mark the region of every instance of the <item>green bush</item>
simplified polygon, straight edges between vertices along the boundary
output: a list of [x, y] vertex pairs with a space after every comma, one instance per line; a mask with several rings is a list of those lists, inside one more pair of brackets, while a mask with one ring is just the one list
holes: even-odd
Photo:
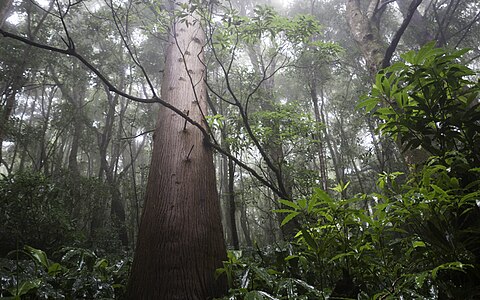
[[18, 247], [22, 248], [25, 244], [44, 249], [54, 249], [70, 240], [73, 240], [74, 228], [65, 198], [61, 196], [61, 192], [54, 182], [48, 178], [38, 173], [25, 172], [0, 179], [0, 224], [2, 224], [0, 232], [0, 255], [3, 256], [10, 251]]
[[108, 206], [111, 197], [109, 187], [97, 178], [75, 177], [66, 172], [57, 176], [47, 177], [43, 174], [30, 171], [0, 178], [0, 225], [0, 256], [4, 256], [10, 251], [17, 249], [22, 249], [25, 244], [50, 252], [57, 251], [62, 245], [67, 245], [83, 247], [100, 248], [110, 252], [114, 252], [121, 248], [117, 230], [112, 224]]
[[112, 263], [105, 258], [98, 257], [95, 252], [87, 249], [77, 248], [64, 248], [60, 251], [61, 257], [60, 262], [54, 262], [47, 257], [46, 253], [41, 250], [26, 246], [24, 250], [12, 252], [10, 256], [16, 256], [15, 260], [11, 258], [0, 259], [0, 298], [5, 299], [115, 299], [121, 298], [125, 291], [125, 287], [131, 262], [130, 258], [115, 259]]
[[429, 165], [418, 175], [425, 179], [418, 182], [413, 178], [409, 184], [399, 187], [402, 191], [389, 198], [381, 194], [365, 195], [349, 199], [337, 199], [318, 189], [311, 198], [297, 201], [282, 201], [289, 209], [279, 211], [302, 220], [302, 225], [293, 241], [269, 251], [262, 251], [243, 257], [240, 252], [229, 253], [229, 259], [218, 272], [226, 274], [231, 288], [231, 295], [253, 299], [316, 299], [340, 297], [350, 299], [440, 299], [474, 299], [480, 295], [480, 272], [477, 255], [480, 242], [480, 219], [472, 223], [462, 223], [462, 218], [476, 207], [476, 203], [480, 198], [480, 192], [461, 193], [456, 185], [458, 181], [448, 175], [447, 168], [441, 165]]

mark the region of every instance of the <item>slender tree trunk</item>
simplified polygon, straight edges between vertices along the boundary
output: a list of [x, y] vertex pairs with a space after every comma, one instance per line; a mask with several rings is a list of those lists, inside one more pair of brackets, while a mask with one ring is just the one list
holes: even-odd
[[238, 232], [236, 222], [236, 205], [235, 198], [234, 179], [235, 167], [234, 162], [230, 159], [228, 159], [228, 186], [229, 210], [230, 227], [232, 240], [232, 245], [234, 249], [239, 249], [239, 243]]
[[[245, 241], [247, 247], [252, 247], [253, 245], [253, 241], [252, 241], [250, 228], [248, 220], [246, 200], [244, 198], [244, 192], [242, 192], [241, 195], [240, 203], [239, 207], [240, 213], [240, 223]], [[243, 179], [244, 177], [242, 173], [242, 168], [239, 169], [240, 175], [240, 185], [239, 189], [240, 191], [244, 191], [244, 183]]]
[[[222, 260], [226, 260], [226, 253], [216, 184], [212, 150], [204, 142], [204, 138], [200, 130], [187, 123], [180, 116], [165, 108], [161, 108], [154, 138], [154, 145], [144, 208], [127, 295], [127, 299], [197, 299], [202, 300], [220, 296], [226, 292], [225, 280], [216, 280], [214, 274], [216, 269], [222, 266]], [[204, 35], [198, 23], [193, 23], [193, 18], [189, 17], [186, 22], [177, 22], [173, 25], [166, 56], [166, 60], [162, 90], [162, 99], [183, 110], [188, 111], [191, 118], [205, 125], [203, 113], [207, 111], [206, 102], [206, 90], [204, 79], [205, 68], [202, 59]]]
[[[334, 170], [337, 182], [343, 181], [343, 177], [344, 172], [343, 167], [340, 166], [339, 157], [338, 153], [336, 149], [336, 146], [332, 140], [330, 134], [327, 129], [329, 125], [328, 120], [325, 114], [320, 115], [322, 123], [326, 126], [323, 126], [323, 135], [325, 139], [326, 144], [331, 156]], [[321, 106], [324, 107], [325, 103], [325, 99], [324, 95], [323, 86], [321, 86], [320, 91], [320, 96]]]
[[3, 158], [2, 152], [4, 137], [5, 139], [8, 129], [8, 123], [15, 104], [16, 91], [12, 90], [11, 94], [7, 92], [7, 96], [5, 102], [6, 103], [2, 103], [2, 107], [3, 106], [0, 110], [0, 163], [4, 163]]
[[[29, 154], [28, 143], [26, 140], [22, 140], [22, 147], [19, 166], [18, 171], [20, 173], [24, 171], [25, 166], [27, 158], [27, 157], [31, 157]], [[30, 103], [30, 115], [28, 118], [28, 128], [31, 128], [34, 119], [34, 115], [36, 103], [37, 98], [33, 98], [35, 99]], [[29, 103], [25, 103], [25, 110], [26, 110]]]
[[47, 177], [49, 174], [49, 168], [48, 145], [48, 140], [47, 133], [49, 126], [49, 122], [51, 115], [53, 99], [54, 99], [57, 89], [56, 87], [51, 89], [47, 98], [47, 103], [45, 103], [45, 93], [47, 93], [47, 89], [44, 87], [42, 98], [42, 112], [43, 122], [42, 126], [40, 143], [39, 148], [39, 152], [38, 159], [36, 164], [39, 171], [43, 170], [43, 172]]
[[[328, 191], [328, 183], [326, 157], [323, 138], [321, 129], [319, 129], [317, 133], [318, 145], [319, 170], [322, 184], [323, 191]], [[319, 107], [318, 100], [317, 85], [316, 78], [312, 78], [310, 86], [310, 92], [313, 105], [314, 109], [314, 113], [316, 122], [320, 125], [322, 124], [322, 114]]]
[[[107, 159], [107, 153], [112, 139], [116, 108], [118, 103], [119, 95], [112, 96], [106, 87], [104, 88], [108, 98], [108, 108], [105, 121], [105, 126], [102, 133], [97, 132], [97, 137], [99, 146], [100, 164], [99, 177], [103, 178], [104, 175], [110, 190], [111, 200], [111, 211], [110, 213], [113, 225], [117, 231], [121, 242], [124, 247], [128, 247], [128, 237], [125, 220], [126, 220], [124, 203], [120, 191], [118, 187], [118, 183], [114, 175], [114, 162], [118, 159], [119, 151], [113, 151], [110, 164]], [[102, 224], [104, 211], [101, 211], [94, 215], [92, 222], [92, 235]], [[121, 80], [121, 85], [123, 85], [123, 77]], [[101, 203], [100, 206], [104, 206]]]
[[[235, 181], [235, 163], [229, 158], [223, 155], [221, 159], [222, 165], [221, 175], [222, 177], [221, 182], [222, 186], [222, 190], [226, 213], [224, 214], [226, 227], [227, 239], [230, 242], [233, 249], [239, 249], [239, 241], [236, 217], [237, 206], [235, 199], [235, 189], [234, 185]], [[222, 148], [226, 150], [230, 155], [231, 146], [227, 138], [228, 132], [228, 125], [224, 124], [221, 131], [221, 138]], [[213, 103], [207, 98], [209, 104], [213, 114], [217, 115], [218, 113]], [[222, 102], [220, 102], [219, 108], [222, 115], [225, 113], [223, 107]]]

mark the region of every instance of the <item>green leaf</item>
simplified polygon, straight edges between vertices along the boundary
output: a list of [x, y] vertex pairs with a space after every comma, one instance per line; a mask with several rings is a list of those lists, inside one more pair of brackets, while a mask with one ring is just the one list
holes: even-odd
[[436, 279], [437, 276], [439, 271], [442, 270], [448, 270], [465, 272], [464, 269], [468, 267], [473, 267], [473, 265], [469, 264], [464, 264], [461, 262], [457, 262], [451, 262], [443, 264], [439, 266], [438, 266], [431, 271], [432, 277], [434, 279]]
[[325, 202], [332, 202], [333, 200], [328, 194], [328, 193], [321, 189], [317, 188], [314, 190], [314, 194], [313, 197], [317, 198]]
[[272, 287], [275, 276], [271, 274], [266, 270], [265, 269], [260, 267], [252, 266], [251, 268], [254, 273], [270, 287]]
[[335, 187], [331, 188], [330, 189], [337, 192], [341, 194], [341, 193], [347, 189], [350, 184], [350, 181], [345, 184], [342, 182], [338, 183]]
[[297, 202], [299, 207], [302, 209], [306, 209], [307, 207], [307, 200], [305, 199], [299, 199]]
[[48, 268], [48, 274], [54, 276], [55, 276], [63, 271], [63, 267], [58, 263], [52, 263]]
[[48, 269], [49, 265], [49, 262], [46, 254], [44, 251], [37, 249], [34, 248], [27, 245], [23, 248], [30, 254], [31, 254], [35, 261], [41, 264], [41, 265], [47, 269]]
[[355, 253], [352, 251], [345, 253], [341, 253], [337, 255], [336, 255], [332, 258], [328, 261], [332, 262], [337, 260], [343, 257], [350, 256], [354, 255]]
[[319, 211], [318, 214], [324, 217], [325, 217], [326, 220], [330, 222], [333, 222], [334, 218], [332, 215], [327, 212], [321, 211]]
[[278, 300], [280, 299], [276, 298], [269, 294], [263, 291], [251, 291], [246, 294], [244, 299], [247, 300], [262, 300], [267, 299], [274, 300]]
[[317, 251], [318, 247], [318, 245], [315, 240], [310, 233], [306, 229], [302, 229], [301, 232], [302, 232], [302, 236], [307, 244], [313, 249], [316, 251]]
[[425, 281], [425, 280], [429, 273], [427, 272], [423, 272], [415, 276], [415, 282], [420, 289], [423, 285]]
[[10, 288], [9, 287], [8, 292], [15, 296], [16, 298], [26, 294], [30, 292], [30, 291], [39, 287], [40, 287], [41, 283], [42, 283], [41, 279], [38, 278], [36, 279], [25, 281], [23, 282], [18, 285], [18, 289], [15, 287]]
[[296, 212], [295, 210], [287, 209], [276, 209], [272, 211], [275, 213], [289, 213]]
[[298, 212], [293, 212], [291, 213], [284, 218], [281, 224], [281, 226], [283, 226], [293, 219], [294, 218], [299, 214], [301, 213]]
[[430, 184], [430, 185], [434, 191], [438, 194], [442, 195], [443, 197], [448, 198], [448, 193], [446, 192], [441, 188], [434, 184]]
[[357, 103], [356, 109], [358, 110], [362, 108], [365, 108], [365, 111], [368, 113], [372, 111], [378, 104], [379, 103], [379, 99], [377, 98], [371, 97], [373, 98], [367, 98], [363, 101], [358, 104]]
[[95, 264], [94, 267], [98, 269], [106, 269], [104, 268], [108, 267], [108, 261], [105, 259], [98, 259]]
[[416, 241], [414, 242], [413, 243], [413, 248], [424, 247], [426, 247], [426, 244], [422, 241]]
[[285, 256], [284, 260], [287, 261], [294, 259], [298, 259], [300, 257], [297, 255], [290, 255], [286, 257]]
[[288, 206], [296, 210], [300, 210], [301, 209], [300, 206], [293, 202], [288, 200], [280, 199], [279, 202], [286, 206]]

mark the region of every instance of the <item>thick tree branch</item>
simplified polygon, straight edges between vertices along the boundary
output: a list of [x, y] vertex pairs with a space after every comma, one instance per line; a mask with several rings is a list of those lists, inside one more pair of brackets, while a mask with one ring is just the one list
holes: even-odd
[[408, 11], [408, 12], [399, 28], [396, 32], [392, 40], [385, 53], [382, 63], [381, 67], [384, 68], [390, 65], [390, 61], [400, 40], [403, 35], [419, 5], [421, 4], [422, 0], [413, 0], [410, 5]]

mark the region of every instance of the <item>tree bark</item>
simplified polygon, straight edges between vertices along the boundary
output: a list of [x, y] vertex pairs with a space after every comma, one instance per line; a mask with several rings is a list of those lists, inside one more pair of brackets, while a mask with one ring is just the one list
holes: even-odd
[[237, 226], [236, 221], [236, 204], [235, 197], [234, 180], [235, 166], [233, 160], [228, 159], [228, 192], [227, 190], [228, 195], [230, 227], [232, 241], [232, 245], [234, 249], [239, 249], [239, 242]]
[[[216, 280], [214, 274], [216, 269], [222, 266], [222, 261], [226, 259], [226, 252], [222, 228], [220, 208], [216, 186], [212, 149], [204, 143], [204, 138], [200, 130], [186, 123], [184, 119], [163, 106], [160, 111], [156, 130], [154, 136], [154, 145], [144, 208], [130, 280], [127, 291], [127, 299], [207, 299], [220, 296], [226, 292], [225, 280], [221, 279]], [[207, 111], [206, 102], [206, 89], [204, 81], [205, 69], [203, 62], [203, 54], [204, 34], [198, 23], [194, 23], [193, 18], [189, 17], [184, 22], [177, 21], [173, 26], [166, 55], [166, 60], [162, 90], [162, 99], [188, 113], [190, 118], [206, 126], [203, 114]]]
[[[319, 172], [321, 179], [322, 184], [322, 188], [324, 191], [328, 191], [328, 178], [325, 148], [321, 129], [319, 129], [317, 133], [316, 132], [318, 143]], [[317, 78], [312, 78], [310, 86], [310, 93], [314, 109], [315, 120], [319, 126], [322, 124], [322, 113], [320, 107], [318, 103], [317, 82]]]
[[[370, 2], [368, 13], [362, 13], [359, 0], [347, 0], [346, 11], [348, 24], [355, 41], [361, 50], [366, 62], [367, 68], [371, 76], [374, 77], [384, 58], [384, 51], [383, 53], [384, 46], [381, 39], [378, 28], [375, 25], [375, 21], [373, 18], [376, 8], [370, 4], [376, 1]], [[377, 15], [376, 20], [380, 19]]]
[[8, 13], [10, 9], [12, 4], [13, 4], [13, 0], [4, 0], [0, 5], [0, 28], [3, 27], [4, 23], [8, 16]]

